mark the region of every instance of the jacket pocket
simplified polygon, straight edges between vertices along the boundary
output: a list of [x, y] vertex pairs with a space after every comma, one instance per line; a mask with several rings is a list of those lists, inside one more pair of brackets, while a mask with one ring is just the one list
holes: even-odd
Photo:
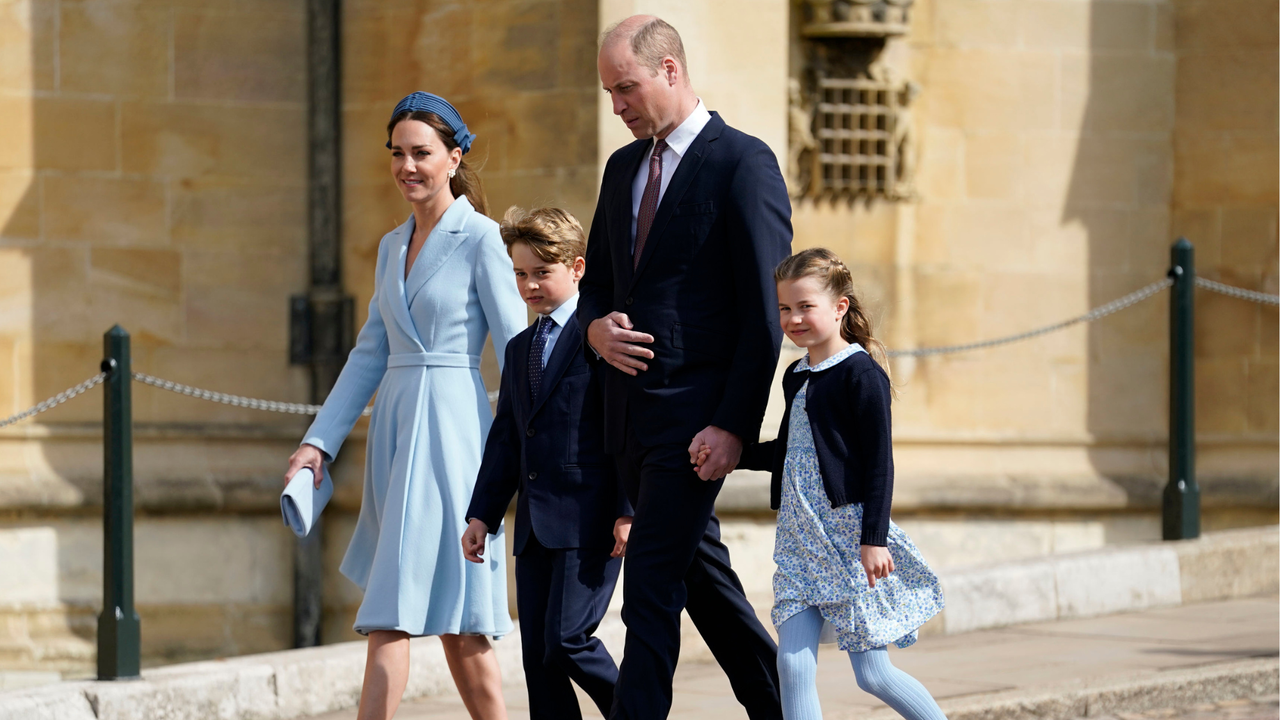
[[673, 347], [717, 358], [727, 357], [731, 353], [730, 340], [727, 334], [706, 328], [679, 323], [674, 323], [672, 327], [672, 343]]
[[715, 212], [715, 201], [704, 201], [706, 202], [683, 204], [676, 207], [673, 213], [673, 217], [679, 217], [703, 214], [711, 214]]

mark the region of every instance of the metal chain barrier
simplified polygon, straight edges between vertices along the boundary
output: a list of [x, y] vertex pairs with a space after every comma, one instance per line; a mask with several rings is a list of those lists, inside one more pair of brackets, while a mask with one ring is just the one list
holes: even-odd
[[[135, 371], [131, 374], [135, 381], [175, 393], [203, 400], [258, 410], [291, 414], [314, 415], [320, 411], [321, 405], [272, 401], [252, 398], [202, 389], [163, 379], [147, 374]], [[368, 416], [372, 414], [372, 406], [365, 408], [361, 415]]]
[[[1074, 318], [1010, 336], [967, 344], [909, 350], [889, 350], [888, 357], [923, 357], [964, 352], [1000, 346], [1045, 335], [1077, 324], [1091, 322], [1142, 302], [1171, 287], [1174, 280], [1166, 278]], [[321, 405], [272, 401], [206, 390], [156, 377], [145, 373], [133, 372], [131, 378], [141, 383], [190, 397], [250, 409], [291, 414], [314, 415], [320, 411]], [[0, 429], [51, 409], [83, 393], [105, 381], [107, 373], [100, 373], [24, 411], [0, 420]], [[1280, 306], [1280, 296], [1239, 288], [1197, 276], [1195, 283], [1198, 287], [1232, 297], [1270, 306]], [[488, 398], [491, 403], [497, 399], [497, 392], [489, 392]], [[362, 411], [363, 416], [372, 415], [371, 405]]]
[[891, 350], [886, 353], [890, 357], [925, 357], [944, 354], [958, 353], [1004, 345], [1033, 338], [1060, 330], [1082, 322], [1090, 322], [1132, 306], [1150, 298], [1171, 287], [1174, 281], [1170, 278], [1166, 278], [1097, 308], [1085, 314], [1057, 323], [1007, 337], [978, 342], [969, 344], [910, 350]]
[[0, 420], [0, 428], [16, 423], [27, 418], [49, 410], [81, 394], [105, 381], [107, 373], [99, 373], [83, 382], [48, 399], [22, 412]]
[[1273, 306], [1280, 306], [1280, 295], [1273, 295], [1232, 286], [1200, 277], [1195, 277], [1196, 286], [1221, 294], [1261, 304]]

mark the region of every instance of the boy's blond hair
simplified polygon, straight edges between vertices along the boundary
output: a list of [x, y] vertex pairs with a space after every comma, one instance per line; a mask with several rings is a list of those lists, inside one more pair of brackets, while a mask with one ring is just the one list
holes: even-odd
[[582, 226], [574, 216], [563, 209], [551, 207], [538, 208], [527, 211], [512, 205], [506, 212], [500, 225], [500, 233], [510, 255], [514, 243], [524, 243], [541, 261], [549, 263], [561, 263], [572, 268], [576, 259], [585, 255], [586, 237]]

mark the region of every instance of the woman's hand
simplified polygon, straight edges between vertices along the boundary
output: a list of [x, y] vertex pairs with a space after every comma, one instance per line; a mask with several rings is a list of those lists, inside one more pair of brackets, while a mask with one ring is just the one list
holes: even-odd
[[633, 519], [633, 516], [622, 516], [617, 519], [614, 526], [613, 533], [615, 541], [615, 546], [611, 553], [611, 557], [624, 557], [626, 553], [626, 548]]
[[320, 449], [311, 444], [303, 444], [289, 457], [289, 467], [285, 475], [285, 485], [289, 482], [297, 472], [303, 468], [309, 468], [313, 471], [315, 488], [319, 488], [322, 482], [324, 470], [324, 456]]
[[886, 547], [861, 545], [861, 561], [867, 576], [870, 587], [874, 588], [876, 579], [888, 577], [895, 569], [891, 554]]
[[465, 559], [474, 563], [483, 563], [482, 555], [485, 550], [488, 528], [486, 524], [480, 520], [472, 518], [469, 523], [461, 538], [462, 547]]

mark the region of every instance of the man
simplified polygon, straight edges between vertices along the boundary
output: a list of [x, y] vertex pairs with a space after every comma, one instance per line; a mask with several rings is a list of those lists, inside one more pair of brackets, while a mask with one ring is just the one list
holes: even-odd
[[[717, 114], [708, 113], [688, 82], [683, 45], [675, 29], [654, 16], [634, 16], [605, 32], [598, 60], [598, 73], [615, 111], [638, 140], [615, 152], [608, 161], [592, 226], [578, 313], [592, 356], [608, 363], [605, 392], [605, 439], [635, 513], [626, 553], [623, 616], [629, 629], [611, 717], [642, 720], [667, 717], [671, 704], [673, 676], [679, 652], [680, 612], [685, 608], [726, 673], [737, 697], [752, 719], [780, 718], [775, 646], [747, 601], [721, 539], [713, 505], [724, 478], [736, 466], [744, 443], [757, 440], [781, 340], [772, 270], [790, 252], [790, 202], [774, 155], [764, 143], [727, 126]], [[699, 470], [691, 464], [704, 443], [711, 453]]]

